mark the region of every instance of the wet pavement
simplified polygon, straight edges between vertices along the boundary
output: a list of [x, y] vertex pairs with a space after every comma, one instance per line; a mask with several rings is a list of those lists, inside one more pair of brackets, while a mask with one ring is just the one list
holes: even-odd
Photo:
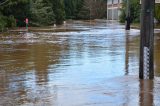
[[104, 21], [86, 22], [78, 21], [74, 21], [63, 26], [64, 31], [56, 32], [52, 31], [46, 32], [42, 31], [38, 32], [18, 33], [0, 34], [0, 106], [160, 106], [160, 31], [156, 29], [155, 40], [155, 78], [153, 81], [147, 80], [139, 80], [138, 76], [139, 70], [139, 37], [140, 31], [137, 29], [132, 29], [129, 31], [124, 31], [124, 25], [120, 25], [119, 23], [111, 23]]

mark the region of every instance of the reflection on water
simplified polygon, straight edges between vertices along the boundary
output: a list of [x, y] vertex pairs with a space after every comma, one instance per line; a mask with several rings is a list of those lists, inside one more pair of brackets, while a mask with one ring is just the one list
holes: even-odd
[[140, 86], [139, 84], [140, 88], [140, 106], [154, 106], [153, 101], [153, 90], [154, 82], [151, 80], [140, 80]]
[[[129, 35], [130, 34], [126, 33], [126, 35], [125, 39], [126, 37], [125, 41], [126, 39], [125, 44], [126, 42], [125, 47], [125, 51], [126, 49], [125, 56], [125, 71], [126, 71], [125, 75], [128, 75], [129, 71]], [[127, 32], [127, 31], [126, 30], [126, 32]]]
[[160, 33], [158, 33], [157, 35], [156, 33], [155, 40], [155, 48], [154, 46], [155, 50], [154, 48], [154, 53], [155, 59], [154, 57], [155, 61], [155, 74], [158, 76], [160, 76], [160, 42], [159, 44], [160, 40]]
[[95, 22], [92, 27], [87, 23], [77, 21], [71, 24], [67, 24], [68, 28], [79, 29], [78, 31], [62, 32], [41, 32], [14, 34], [1, 34], [0, 37], [0, 105], [5, 106], [55, 106], [113, 106], [117, 105], [128, 106], [134, 106], [138, 105], [143, 106], [148, 106], [145, 104], [156, 105], [158, 106], [160, 98], [158, 92], [160, 86], [159, 81], [160, 74], [159, 55], [160, 45], [158, 44], [159, 38], [158, 33], [155, 40], [155, 69], [156, 81], [138, 81], [139, 57], [139, 30], [133, 29], [128, 32], [125, 31], [123, 25], [100, 22]]

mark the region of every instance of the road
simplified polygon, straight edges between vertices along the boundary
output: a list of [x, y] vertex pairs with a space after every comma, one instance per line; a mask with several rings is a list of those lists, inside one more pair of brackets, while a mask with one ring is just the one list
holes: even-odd
[[138, 76], [139, 66], [139, 39], [140, 31], [137, 29], [132, 29], [129, 31], [124, 31], [125, 26], [118, 23], [112, 23], [104, 21], [93, 21], [89, 22], [77, 21], [69, 22], [63, 27], [63, 31], [58, 32], [53, 30], [48, 32], [39, 31], [24, 33], [18, 33], [0, 34], [0, 106], [153, 106], [151, 105], [160, 106], [160, 42], [159, 44], [160, 36], [160, 31], [156, 29], [155, 40], [155, 78], [153, 81], [147, 80], [139, 80]]

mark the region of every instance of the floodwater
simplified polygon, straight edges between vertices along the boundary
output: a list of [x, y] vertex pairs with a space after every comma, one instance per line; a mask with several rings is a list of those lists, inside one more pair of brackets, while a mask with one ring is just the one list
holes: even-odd
[[0, 34], [0, 106], [160, 106], [160, 31], [157, 29], [155, 36], [155, 78], [154, 80], [139, 80], [138, 76], [139, 66], [139, 37], [140, 31], [137, 29], [132, 29], [129, 31], [124, 31], [124, 26], [117, 23], [111, 23], [103, 21], [89, 22], [90, 23], [79, 21], [73, 21], [63, 26], [64, 30], [69, 29], [75, 29], [75, 30], [56, 32], [37, 32]]

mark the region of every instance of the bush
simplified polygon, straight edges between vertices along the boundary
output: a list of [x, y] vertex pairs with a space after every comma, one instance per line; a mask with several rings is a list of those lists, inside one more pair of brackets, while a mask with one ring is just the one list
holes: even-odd
[[7, 25], [6, 17], [5, 17], [1, 15], [0, 18], [0, 31], [2, 31]]
[[7, 20], [7, 27], [15, 27], [16, 25], [16, 21], [14, 17], [14, 15], [13, 17], [12, 15], [8, 17]]
[[3, 31], [5, 28], [10, 27], [15, 27], [16, 26], [16, 22], [14, 16], [8, 16], [10, 17], [2, 16], [1, 14], [0, 19], [0, 31]]

